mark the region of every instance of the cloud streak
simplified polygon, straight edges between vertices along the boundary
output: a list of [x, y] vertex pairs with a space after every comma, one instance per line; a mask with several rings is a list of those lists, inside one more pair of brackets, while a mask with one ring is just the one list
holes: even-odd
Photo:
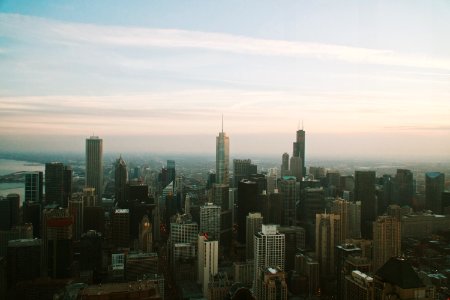
[[0, 36], [21, 40], [39, 39], [39, 40], [71, 46], [76, 45], [90, 45], [104, 47], [135, 47], [148, 49], [155, 48], [175, 48], [198, 49], [248, 55], [297, 57], [339, 61], [356, 64], [384, 65], [430, 69], [450, 70], [450, 59], [423, 56], [418, 54], [398, 53], [388, 50], [363, 48], [329, 44], [256, 38], [222, 33], [215, 33], [174, 29], [154, 29], [134, 27], [107, 26], [88, 24], [64, 22], [36, 17], [13, 14], [2, 14], [0, 16]]

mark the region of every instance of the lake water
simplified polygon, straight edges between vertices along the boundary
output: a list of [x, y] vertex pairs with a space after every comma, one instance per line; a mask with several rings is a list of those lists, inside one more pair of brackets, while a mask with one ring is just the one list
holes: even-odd
[[[0, 176], [23, 171], [29, 172], [30, 171], [40, 171], [45, 172], [45, 165], [41, 164], [37, 164], [30, 162], [4, 159], [0, 159]], [[6, 196], [9, 194], [14, 193], [19, 194], [22, 202], [24, 199], [24, 183], [22, 182], [12, 183], [0, 183], [0, 196]]]

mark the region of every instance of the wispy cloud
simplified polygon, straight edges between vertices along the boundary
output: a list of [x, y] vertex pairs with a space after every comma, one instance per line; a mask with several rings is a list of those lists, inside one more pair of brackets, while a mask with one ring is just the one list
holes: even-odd
[[8, 37], [14, 39], [38, 39], [53, 43], [61, 43], [69, 45], [92, 45], [108, 47], [171, 48], [190, 48], [250, 55], [269, 56], [282, 56], [312, 58], [323, 60], [333, 60], [359, 64], [367, 64], [450, 70], [450, 58], [443, 58], [429, 57], [412, 53], [397, 53], [386, 49], [372, 49], [339, 45], [256, 38], [220, 33], [214, 33], [173, 29], [155, 29], [132, 27], [108, 26], [64, 22], [35, 17], [12, 14], [0, 14], [0, 36]]
[[[408, 124], [417, 119], [417, 111], [422, 114], [419, 126], [425, 128], [439, 126], [444, 130], [448, 127], [448, 104], [432, 105], [424, 107], [402, 94], [383, 92], [333, 92], [289, 91], [221, 89], [191, 89], [182, 91], [162, 92], [150, 92], [146, 94], [126, 94], [111, 96], [92, 96], [70, 95], [48, 96], [16, 96], [0, 97], [0, 132], [14, 134], [23, 134], [38, 130], [42, 134], [57, 134], [63, 132], [67, 134], [86, 134], [93, 131], [111, 134], [134, 135], [157, 134], [215, 134], [219, 127], [220, 114], [224, 113], [229, 122], [227, 128], [232, 132], [250, 133], [267, 132], [278, 133], [286, 131], [286, 127], [295, 126], [299, 119], [303, 119], [317, 132], [327, 132], [336, 131], [345, 132], [407, 130], [402, 124]], [[336, 100], [334, 105], [330, 105], [329, 100], [332, 96]]]
[[408, 126], [388, 126], [384, 128], [391, 130], [410, 131], [415, 131], [413, 132], [422, 131], [450, 131], [450, 126], [444, 126], [446, 125], [440, 126], [419, 126], [412, 125]]

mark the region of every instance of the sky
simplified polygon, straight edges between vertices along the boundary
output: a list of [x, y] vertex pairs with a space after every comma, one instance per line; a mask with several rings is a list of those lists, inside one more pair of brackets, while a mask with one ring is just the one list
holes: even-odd
[[431, 157], [448, 160], [450, 152], [450, 10], [449, 1], [372, 1], [263, 1], [147, 1], [0, 1], [0, 151], [61, 151], [84, 152], [84, 139], [94, 134], [103, 138], [106, 152], [215, 153], [215, 137], [221, 129], [221, 117], [224, 116], [224, 131], [229, 135], [231, 155], [280, 155], [284, 152], [291, 153], [296, 129], [305, 128], [307, 156], [348, 157]]

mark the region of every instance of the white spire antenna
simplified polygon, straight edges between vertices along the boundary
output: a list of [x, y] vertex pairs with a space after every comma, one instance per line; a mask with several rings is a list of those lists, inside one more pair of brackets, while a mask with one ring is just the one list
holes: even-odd
[[222, 114], [222, 134], [223, 132], [223, 112]]

